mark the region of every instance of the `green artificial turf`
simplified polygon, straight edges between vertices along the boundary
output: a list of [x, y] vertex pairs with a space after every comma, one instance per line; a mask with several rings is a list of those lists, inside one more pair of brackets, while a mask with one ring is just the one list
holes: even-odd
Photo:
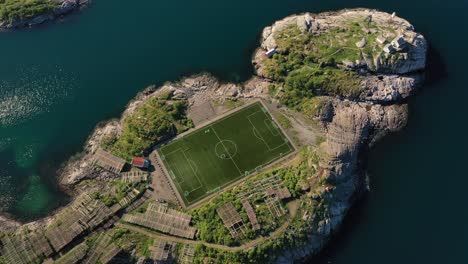
[[266, 109], [259, 101], [182, 137], [172, 141], [158, 150], [164, 164], [186, 205], [190, 205], [212, 193], [235, 181], [259, 171], [267, 165], [281, 158], [294, 151], [293, 147]]

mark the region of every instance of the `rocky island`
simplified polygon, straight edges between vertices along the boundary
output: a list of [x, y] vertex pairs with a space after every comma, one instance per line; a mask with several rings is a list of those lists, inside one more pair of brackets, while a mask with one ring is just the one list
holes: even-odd
[[[69, 160], [60, 171], [60, 181], [75, 197], [71, 203], [47, 218], [25, 224], [4, 220], [1, 224], [0, 263], [145, 263], [150, 260], [159, 263], [288, 263], [302, 260], [319, 252], [339, 228], [354, 201], [368, 189], [365, 169], [360, 164], [364, 150], [389, 133], [404, 128], [409, 110], [406, 101], [422, 85], [426, 63], [427, 42], [409, 22], [392, 14], [366, 9], [354, 9], [316, 14], [307, 13], [284, 18], [263, 30], [261, 44], [253, 56], [256, 74], [243, 84], [225, 83], [206, 73], [165, 84], [161, 87], [150, 86], [140, 93], [129, 104], [119, 120], [111, 120], [98, 125], [85, 144], [83, 152]], [[264, 115], [257, 124], [254, 111], [245, 116], [251, 125], [235, 131], [252, 135], [249, 150], [256, 151], [257, 142], [264, 142], [269, 151], [288, 143], [290, 152], [282, 152], [273, 160], [247, 170], [235, 179], [190, 199], [193, 192], [210, 184], [200, 172], [207, 172], [196, 156], [179, 159], [190, 152], [164, 151], [175, 144], [185, 144], [193, 149], [199, 145], [189, 140], [197, 133], [202, 141], [220, 127], [254, 106]], [[231, 149], [222, 134], [213, 144], [216, 157], [210, 162], [221, 169], [228, 159], [241, 167], [243, 160], [236, 160], [246, 147], [239, 142]], [[274, 137], [280, 137], [285, 141], [276, 147]], [[210, 151], [209, 141], [205, 148], [199, 151]], [[197, 184], [192, 180], [199, 177]]]
[[85, 6], [92, 2], [89, 0], [2, 0], [0, 3], [0, 31], [9, 29], [18, 28], [30, 27], [38, 25], [48, 21], [54, 20], [70, 13], [73, 11]]

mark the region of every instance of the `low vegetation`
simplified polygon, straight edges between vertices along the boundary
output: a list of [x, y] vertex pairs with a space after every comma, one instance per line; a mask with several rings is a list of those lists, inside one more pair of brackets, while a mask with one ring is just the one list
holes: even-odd
[[[200, 207], [188, 212], [193, 216], [194, 222], [199, 230], [197, 235], [197, 239], [207, 242], [231, 246], [239, 245], [256, 238], [260, 236], [266, 236], [275, 230], [286, 221], [286, 216], [276, 219], [271, 215], [264, 202], [263, 197], [263, 193], [253, 196], [250, 200], [255, 210], [262, 229], [257, 232], [252, 231], [251, 225], [241, 202], [236, 196], [240, 193], [251, 187], [253, 182], [265, 178], [275, 175], [281, 179], [283, 186], [288, 188], [293, 198], [300, 198], [303, 194], [302, 187], [302, 183], [315, 174], [315, 168], [313, 164], [318, 164], [318, 157], [313, 149], [309, 148], [304, 148], [299, 153], [298, 157], [291, 166], [281, 168], [277, 168], [260, 174], [247, 180], [242, 185], [223, 193]], [[231, 201], [241, 216], [245, 224], [247, 224], [247, 235], [233, 239], [229, 232], [222, 222], [216, 211], [216, 209]], [[228, 262], [219, 262], [222, 263], [230, 263]]]
[[[231, 264], [242, 263], [273, 263], [278, 256], [286, 251], [291, 249], [294, 251], [306, 245], [310, 240], [312, 235], [310, 231], [317, 227], [319, 220], [325, 218], [329, 212], [328, 199], [324, 198], [311, 199], [303, 196], [299, 199], [300, 206], [296, 215], [285, 232], [272, 239], [267, 239], [254, 248], [246, 251], [227, 251], [211, 248], [201, 245], [195, 246], [195, 254], [194, 263], [206, 263], [211, 260], [217, 263], [227, 263]], [[303, 216], [307, 216], [311, 219], [303, 219]]]
[[9, 23], [26, 19], [31, 18], [35, 16], [47, 13], [53, 10], [56, 6], [56, 2], [49, 0], [0, 0], [0, 21], [5, 21]]
[[290, 120], [284, 114], [280, 112], [276, 112], [275, 115], [276, 120], [277, 120], [282, 127], [286, 129], [292, 128], [292, 125]]
[[[319, 95], [325, 95], [355, 97], [361, 92], [358, 76], [356, 72], [344, 69], [340, 65], [347, 61], [353, 63], [357, 60], [366, 60], [372, 71], [373, 58], [382, 52], [382, 46], [376, 42], [376, 38], [384, 31], [390, 34], [396, 34], [392, 28], [380, 28], [374, 23], [363, 20], [352, 21], [340, 28], [332, 28], [325, 32], [318, 35], [308, 32], [301, 32], [296, 25], [291, 25], [279, 32], [275, 33], [275, 39], [278, 46], [278, 52], [270, 59], [264, 58], [265, 74], [278, 83], [270, 88], [270, 94], [278, 96], [283, 104], [301, 112], [309, 99]], [[362, 48], [357, 48], [355, 43], [365, 38], [367, 44]]]
[[102, 140], [101, 145], [104, 149], [108, 150], [114, 154], [128, 160], [135, 156], [142, 155], [143, 151], [154, 144], [170, 138], [194, 126], [192, 122], [186, 115], [188, 105], [186, 101], [178, 100], [170, 100], [166, 94], [162, 96], [150, 98], [132, 114], [124, 118], [123, 123], [123, 133], [118, 137], [107, 137]]
[[[173, 141], [161, 147], [158, 151], [166, 167], [176, 183], [177, 190], [183, 198], [185, 204], [190, 205], [231, 183], [246, 176], [251, 174], [293, 152], [294, 148], [272, 119], [266, 108], [259, 102], [248, 106], [191, 133], [184, 135], [183, 139]], [[220, 159], [225, 159], [229, 156], [230, 162], [220, 162]], [[267, 141], [269, 145], [261, 140], [256, 140], [255, 136]], [[230, 139], [227, 141], [220, 141], [222, 139]], [[253, 134], [254, 128], [256, 134]]]
[[126, 229], [120, 228], [114, 228], [115, 231], [112, 237], [112, 241], [116, 244], [123, 249], [128, 252], [135, 250], [135, 254], [140, 257], [145, 257], [147, 260], [150, 256], [150, 246], [154, 243], [154, 239], [139, 233], [132, 232]]
[[134, 189], [139, 190], [141, 193], [147, 185], [144, 183], [127, 183], [119, 181], [115, 181], [111, 183], [109, 191], [105, 192], [100, 191], [92, 193], [92, 196], [94, 199], [102, 201], [106, 206], [110, 207], [115, 204], [121, 201], [125, 197]]

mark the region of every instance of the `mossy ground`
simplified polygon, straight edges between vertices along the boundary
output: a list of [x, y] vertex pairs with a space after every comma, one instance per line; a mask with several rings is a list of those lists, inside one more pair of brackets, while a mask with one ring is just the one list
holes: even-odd
[[[317, 34], [310, 32], [303, 32], [294, 24], [287, 27], [281, 31], [275, 33], [274, 37], [278, 47], [278, 52], [271, 59], [267, 58], [263, 60], [266, 76], [276, 81], [276, 84], [270, 86], [270, 94], [278, 97], [283, 104], [296, 110], [301, 110], [310, 98], [320, 95], [341, 96], [354, 98], [359, 95], [362, 90], [357, 73], [353, 71], [344, 69], [340, 65], [344, 62], [366, 61], [370, 69], [374, 68], [373, 57], [382, 55], [382, 45], [375, 40], [384, 34], [395, 35], [395, 30], [390, 27], [380, 27], [374, 22], [370, 22], [363, 18], [345, 23], [339, 27], [333, 27]], [[356, 47], [356, 43], [364, 38], [367, 44], [361, 48]], [[284, 92], [278, 92], [281, 86]]]
[[47, 13], [51, 11], [56, 7], [57, 3], [53, 1], [49, 0], [0, 0], [0, 21], [7, 21], [8, 23], [12, 23], [16, 21], [31, 18], [43, 14]]
[[161, 141], [167, 139], [192, 127], [193, 123], [186, 115], [188, 105], [186, 101], [178, 100], [169, 100], [167, 94], [150, 98], [132, 114], [123, 118], [123, 131], [121, 135], [117, 137], [111, 136], [104, 138], [101, 143], [101, 147], [128, 161], [133, 157], [143, 155], [143, 151], [152, 145]]

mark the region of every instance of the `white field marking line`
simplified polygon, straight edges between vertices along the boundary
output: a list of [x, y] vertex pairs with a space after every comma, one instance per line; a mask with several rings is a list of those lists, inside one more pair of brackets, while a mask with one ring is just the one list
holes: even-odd
[[273, 121], [269, 119], [264, 119], [264, 124], [265, 124], [272, 134], [272, 135], [278, 137], [276, 136], [280, 136], [279, 135], [278, 131], [273, 131], [271, 127], [269, 126], [274, 126], [273, 123]]
[[[214, 133], [217, 137], [218, 139], [221, 143], [226, 152], [228, 153], [228, 150], [227, 149], [222, 142], [221, 138], [218, 135], [215, 129], [211, 126], [210, 126]], [[230, 158], [231, 160], [238, 170], [241, 175], [242, 175], [242, 172], [241, 171], [231, 156]]]
[[[178, 191], [181, 198], [184, 199], [187, 204], [191, 203], [190, 202], [185, 195], [185, 192], [188, 192], [189, 194], [201, 188], [201, 187], [194, 189], [190, 190], [192, 191], [187, 191], [180, 185], [185, 181], [180, 182], [174, 179], [173, 182], [175, 182], [179, 188], [180, 189], [176, 191]], [[179, 169], [176, 166], [177, 170]]]
[[[184, 200], [186, 204], [189, 204], [189, 202], [186, 197], [180, 194], [180, 190], [181, 192], [183, 189], [182, 187], [177, 180], [176, 180], [169, 175], [169, 177], [165, 176], [168, 180], [176, 185], [176, 190], [173, 190], [178, 193], [178, 197], [176, 193], [176, 195], [178, 198], [178, 199], [180, 198]], [[172, 169], [166, 159], [162, 160], [160, 161], [162, 161], [166, 171], [170, 174], [172, 170]], [[177, 186], [179, 187], [177, 190]], [[166, 174], [165, 172], [164, 174]], [[161, 153], [162, 155], [162, 152]]]
[[195, 129], [189, 133], [190, 130], [183, 133], [188, 133], [182, 137], [181, 138], [177, 138], [167, 144], [166, 146], [168, 146], [180, 139], [184, 138], [184, 139], [194, 135], [198, 133], [203, 132], [209, 127], [218, 123], [226, 119], [241, 113], [255, 106], [260, 106], [258, 107], [264, 108], [262, 104], [258, 101], [255, 101], [245, 106], [241, 106], [239, 110], [235, 111], [237, 109], [233, 109], [232, 112], [223, 117], [219, 119], [216, 119], [209, 123], [201, 127]]
[[282, 154], [284, 155], [279, 155], [276, 157], [272, 158], [272, 159], [257, 166], [257, 167], [260, 166], [262, 167], [260, 171], [255, 171], [255, 172], [248, 175], [241, 174], [241, 175], [215, 188], [219, 188], [221, 190], [225, 188], [227, 186], [245, 177], [249, 177], [253, 175], [257, 175], [261, 173], [265, 168], [275, 162], [275, 161], [285, 157], [290, 154], [291, 154], [293, 149], [290, 148], [292, 147], [288, 145], [289, 149], [289, 152]]
[[[274, 136], [278, 137], [279, 136], [283, 138], [284, 139], [285, 136], [281, 130], [273, 119], [269, 116], [268, 116], [266, 112], [262, 111], [262, 112], [265, 117], [264, 122], [264, 124], [266, 120], [270, 121], [271, 123], [276, 125], [275, 129], [277, 130], [276, 133], [277, 131], [276, 135], [274, 134], [269, 126], [265, 124], [273, 135]], [[281, 144], [274, 148], [269, 150], [275, 150], [280, 147], [284, 145], [289, 143], [289, 139], [285, 138], [288, 140], [282, 142], [284, 143], [282, 144]], [[250, 122], [250, 119], [249, 120]]]
[[280, 160], [279, 159], [284, 157], [288, 155], [293, 152], [292, 151], [291, 146], [288, 145], [289, 150], [287, 151], [289, 152], [283, 153], [281, 154], [283, 155], [278, 155], [278, 156], [271, 159], [272, 160], [267, 161], [260, 165], [260, 166], [265, 167], [267, 166], [276, 160]]
[[[272, 150], [268, 144], [264, 139], [263, 137], [248, 116], [247, 118], [253, 127], [253, 132], [254, 136], [261, 140], [266, 146], [271, 153]], [[257, 131], [257, 133], [254, 132]], [[258, 133], [258, 137], [257, 135]]]
[[[266, 126], [270, 131], [273, 136], [276, 137], [280, 136], [280, 133], [281, 131], [274, 120], [271, 118], [270, 117], [265, 111], [261, 111], [263, 114], [265, 117], [265, 119], [263, 121]], [[248, 117], [250, 121], [250, 116], [251, 116], [258, 113], [260, 111], [256, 111], [258, 112], [252, 113], [252, 114], [248, 116]], [[274, 132], [271, 127], [272, 125], [275, 129], [275, 131]], [[268, 120], [271, 124], [269, 124], [267, 122]]]
[[[184, 177], [180, 178], [181, 177], [177, 177], [174, 173], [175, 178], [172, 179], [179, 185], [180, 190], [185, 191], [181, 184], [185, 182]], [[181, 175], [182, 175], [178, 167], [170, 163], [172, 162], [167, 162], [168, 168], [169, 166], [170, 171], [177, 170], [178, 174]], [[188, 162], [188, 158], [185, 156], [185, 152], [182, 148], [178, 148], [177, 150], [171, 152], [169, 155], [174, 155], [177, 151], [181, 151]], [[193, 189], [188, 192], [193, 192], [193, 191], [198, 189], [202, 187], [201, 183], [197, 176], [194, 174], [197, 179], [200, 186], [197, 186], [195, 189], [193, 185], [192, 187]], [[191, 168], [193, 172], [193, 168], [191, 167]], [[190, 167], [191, 165], [189, 162]]]
[[[182, 198], [185, 202], [185, 204], [190, 204], [190, 202], [185, 195], [181, 192], [184, 190], [177, 180], [177, 177], [172, 178], [171, 175], [169, 175], [170, 180], [169, 178], [168, 180], [176, 185], [176, 187], [174, 191], [178, 193], [175, 195], [179, 198], [176, 199]], [[163, 164], [166, 168], [164, 169], [170, 174], [171, 172], [174, 173], [172, 170], [172, 169], [168, 162], [167, 162], [166, 159], [162, 160]], [[179, 187], [178, 189], [176, 188]], [[178, 171], [178, 168], [177, 169]], [[175, 177], [175, 174], [174, 175]]]
[[164, 161], [167, 165], [166, 166], [168, 167], [168, 171], [170, 175], [173, 180], [179, 183], [183, 183], [184, 181], [185, 180], [181, 179], [183, 181], [179, 181], [177, 175], [174, 173], [173, 168], [175, 168], [179, 174], [181, 174], [177, 166], [175, 166], [168, 161], [166, 157], [170, 156], [179, 151], [181, 151], [181, 149], [180, 147], [175, 150], [165, 155], [163, 153], [164, 158], [163, 163]]
[[176, 152], [181, 150], [182, 148], [183, 147], [178, 147], [178, 148], [168, 153], [163, 153], [162, 149], [160, 149], [161, 154], [163, 154], [163, 156], [168, 156]]
[[[286, 144], [289, 143], [289, 140], [286, 142], [283, 141], [283, 143], [279, 145], [274, 148], [271, 148], [268, 143], [264, 140], [262, 134], [261, 136], [259, 131], [254, 124], [250, 119], [250, 115], [248, 116], [247, 117], [247, 118], [251, 124], [254, 128], [254, 129], [258, 131], [259, 136], [260, 136], [263, 138], [261, 139], [267, 147], [270, 152], [273, 151]], [[256, 113], [258, 112], [253, 113], [252, 115]]]
[[[224, 141], [229, 142], [233, 144], [235, 146], [235, 150], [234, 155], [232, 155], [229, 153], [227, 154], [231, 157], [233, 157], [237, 154], [238, 150], [237, 144], [232, 140], [221, 140]], [[222, 142], [221, 141], [219, 142], [215, 145], [215, 152], [216, 156], [217, 156], [222, 159], [226, 159], [220, 156], [222, 155], [218, 155], [217, 151], [216, 150], [216, 149], [218, 145], [219, 144], [223, 145], [223, 149], [224, 147], [227, 152], [227, 150], [224, 146]]]
[[290, 149], [285, 153], [281, 153], [274, 157], [268, 161], [265, 162], [261, 164], [256, 167], [255, 168], [255, 169], [259, 166], [263, 167], [262, 168], [262, 169], [274, 162], [276, 160], [278, 160], [292, 153], [292, 149], [293, 150], [290, 145], [288, 145], [288, 149]]
[[[193, 173], [198, 182], [199, 186], [196, 188], [195, 189], [201, 188], [203, 186], [200, 180], [197, 175], [195, 170], [192, 165], [189, 161], [189, 160], [185, 152], [186, 151], [182, 151], [184, 156], [185, 157], [187, 162], [192, 170]], [[193, 186], [192, 187], [193, 189]]]
[[252, 130], [255, 137], [262, 141], [265, 141], [258, 131], [257, 131], [255, 127], [252, 127]]
[[176, 166], [170, 166], [177, 171], [176, 172], [175, 174], [172, 169], [170, 171], [174, 177], [173, 180], [177, 181], [180, 184], [182, 184], [186, 181], [182, 179], [184, 178], [180, 179], [177, 177], [176, 173], [180, 175], [182, 175], [178, 167]]
[[[240, 180], [241, 178], [245, 178], [260, 174], [263, 170], [276, 161], [281, 159], [282, 158], [286, 157], [292, 153], [294, 149], [292, 149], [290, 145], [288, 145], [289, 151], [290, 152], [284, 153], [282, 154], [284, 155], [279, 155], [266, 162], [265, 162], [261, 164], [256, 167], [260, 166], [262, 167], [260, 171], [255, 171], [255, 172], [248, 175], [246, 175], [242, 174], [235, 178], [211, 190], [218, 189], [220, 189], [217, 191], [223, 191], [225, 187], [230, 185], [235, 182]], [[202, 196], [192, 202], [192, 204], [204, 199], [209, 195], [214, 194], [212, 193], [208, 193], [210, 194], [204, 193], [208, 195]]]
[[174, 182], [179, 188], [180, 189], [175, 191], [179, 192], [179, 196], [183, 199], [188, 203], [190, 202], [187, 200], [187, 199], [184, 195], [180, 195], [180, 191], [184, 190], [183, 189], [182, 187], [177, 180], [173, 179], [172, 178], [172, 182]]

